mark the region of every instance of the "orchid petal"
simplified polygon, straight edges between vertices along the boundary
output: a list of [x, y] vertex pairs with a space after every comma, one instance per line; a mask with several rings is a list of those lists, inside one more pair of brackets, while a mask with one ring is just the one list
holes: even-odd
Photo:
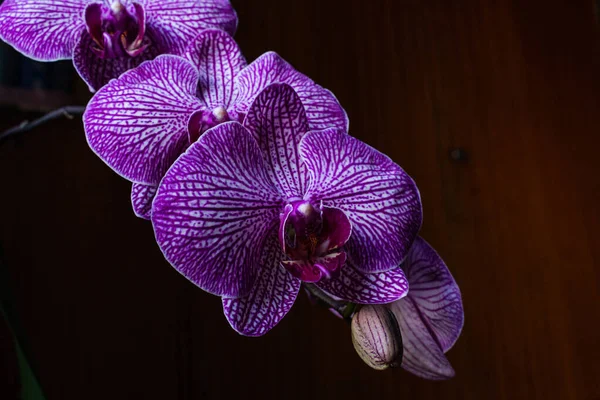
[[[92, 92], [100, 89], [113, 79], [119, 77], [124, 73], [140, 65], [145, 61], [152, 60], [161, 53], [160, 48], [155, 45], [153, 39], [152, 35], [146, 34], [141, 45], [142, 52], [134, 57], [127, 55], [119, 57], [101, 57], [93, 50], [94, 40], [87, 31], [84, 31], [75, 47], [73, 54], [73, 62], [76, 69], [81, 78], [87, 83]], [[104, 44], [109, 46], [112, 42], [107, 39]]]
[[294, 303], [300, 288], [301, 282], [286, 271], [281, 265], [283, 254], [279, 245], [276, 230], [273, 230], [269, 235], [264, 245], [260, 261], [260, 268], [257, 275], [256, 282], [248, 296], [239, 298], [223, 298], [224, 313], [233, 328], [242, 335], [251, 336], [260, 336], [265, 334], [281, 321], [291, 308]]
[[373, 273], [365, 273], [360, 271], [350, 262], [346, 262], [345, 266], [341, 268], [339, 276], [328, 279], [324, 279], [315, 284], [321, 289], [337, 298], [356, 303], [363, 304], [383, 304], [395, 301], [405, 296], [408, 292], [408, 282], [401, 268], [396, 268], [385, 272]]
[[464, 314], [460, 290], [444, 262], [434, 249], [422, 238], [418, 237], [415, 241], [403, 266], [410, 285], [410, 291], [409, 296], [419, 309], [421, 315], [429, 329], [433, 332], [443, 351], [448, 351], [454, 344], [458, 338], [462, 329], [464, 321]]
[[422, 214], [418, 190], [412, 179], [396, 164], [386, 156], [369, 146], [337, 129], [328, 129], [321, 131], [308, 133], [303, 139], [300, 145], [300, 154], [310, 173], [311, 179], [305, 198], [311, 201], [322, 200], [325, 205], [339, 208], [344, 211], [352, 223], [352, 236], [344, 247], [354, 264], [359, 270], [372, 273], [386, 271], [398, 266], [405, 257], [421, 225]]
[[431, 246], [419, 237], [415, 241], [403, 266], [410, 284], [410, 291], [407, 297], [389, 305], [398, 320], [402, 333], [405, 351], [402, 366], [414, 374], [430, 379], [448, 379], [455, 373], [443, 353], [449, 350], [456, 341], [462, 329], [464, 321], [464, 315], [460, 291], [452, 276], [443, 261]]
[[308, 174], [305, 166], [300, 160], [298, 147], [302, 138], [308, 130], [306, 115], [302, 104], [298, 96], [290, 86], [285, 84], [274, 84], [269, 86], [258, 95], [247, 114], [244, 124], [253, 134], [263, 153], [269, 176], [280, 190], [285, 198], [302, 198], [307, 186]]
[[131, 197], [132, 206], [134, 211], [135, 215], [141, 218], [149, 220], [151, 216], [151, 212], [152, 202], [155, 196], [159, 186], [151, 185], [147, 185], [134, 183], [132, 186]]
[[166, 52], [179, 55], [183, 54], [186, 46], [202, 29], [220, 28], [233, 35], [237, 27], [237, 16], [229, 0], [138, 0], [144, 7], [148, 16], [147, 25], [155, 30], [163, 33], [162, 40]]
[[322, 206], [323, 229], [320, 234], [321, 238], [323, 238], [323, 242], [319, 243], [317, 249], [317, 253], [323, 254], [343, 246], [348, 241], [351, 236], [352, 230], [351, 222], [342, 210], [332, 207]]
[[235, 75], [245, 67], [246, 62], [237, 44], [232, 37], [223, 31], [214, 29], [202, 31], [187, 47], [185, 56], [199, 70], [198, 97], [203, 100], [207, 107], [211, 109], [218, 107], [229, 107], [232, 95]]
[[269, 51], [258, 58], [236, 76], [236, 91], [234, 98], [236, 111], [246, 114], [257, 95], [272, 83], [285, 83], [290, 85], [298, 95], [306, 111], [309, 126], [311, 130], [318, 130], [332, 127], [347, 130], [349, 122], [346, 113], [332, 93], [317, 84], [309, 78], [296, 70], [276, 53]]
[[85, 29], [85, 23], [83, 15], [85, 9], [90, 0], [5, 0], [0, 6], [0, 38], [10, 44], [18, 51], [33, 59], [40, 61], [52, 61], [71, 58], [75, 46], [81, 34]]
[[211, 293], [223, 296], [239, 297], [248, 295], [254, 284], [262, 249], [268, 234], [277, 226], [279, 214], [283, 207], [283, 201], [266, 174], [260, 150], [249, 132], [238, 122], [227, 122], [209, 130], [180, 157], [169, 170], [163, 180], [153, 203], [152, 218], [157, 241], [168, 261], [181, 273], [198, 286]]
[[129, 71], [116, 80], [112, 81], [96, 94], [88, 104], [84, 117], [84, 126], [90, 147], [115, 171], [131, 181], [151, 185], [157, 185], [169, 167], [189, 144], [187, 129], [189, 116], [202, 105], [194, 95], [198, 76], [195, 68], [187, 61], [180, 57], [163, 54], [152, 61], [145, 62], [137, 68]]
[[390, 306], [395, 316], [401, 330], [404, 350], [402, 363], [402, 367], [408, 371], [416, 375], [427, 379], [436, 380], [448, 379], [454, 376], [455, 372], [443, 352], [438, 343], [431, 335], [426, 324], [420, 317], [419, 310], [409, 296], [394, 303]]

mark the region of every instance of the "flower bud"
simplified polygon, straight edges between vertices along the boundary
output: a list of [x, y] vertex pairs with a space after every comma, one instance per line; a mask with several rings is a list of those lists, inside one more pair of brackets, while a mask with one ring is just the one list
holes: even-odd
[[353, 317], [351, 325], [352, 339], [354, 347], [358, 354], [367, 365], [377, 370], [383, 370], [389, 367], [398, 367], [401, 363], [403, 350], [402, 337], [398, 323], [392, 311], [382, 305], [368, 305], [362, 307]]

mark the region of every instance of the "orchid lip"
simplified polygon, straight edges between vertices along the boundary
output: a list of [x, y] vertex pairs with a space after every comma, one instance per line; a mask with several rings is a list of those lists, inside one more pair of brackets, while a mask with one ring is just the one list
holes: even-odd
[[342, 211], [317, 205], [305, 200], [297, 200], [287, 204], [280, 219], [280, 241], [287, 259], [283, 264], [292, 275], [306, 282], [317, 282], [321, 279], [327, 279], [336, 274], [346, 261], [346, 254], [340, 249], [349, 238], [351, 230], [349, 221]]
[[92, 51], [100, 58], [116, 58], [125, 56], [134, 57], [142, 53], [148, 46], [144, 44], [145, 24], [145, 11], [140, 3], [131, 3], [129, 7], [120, 0], [105, 0], [105, 3], [92, 3], [87, 6], [84, 16], [87, 30], [93, 40]]

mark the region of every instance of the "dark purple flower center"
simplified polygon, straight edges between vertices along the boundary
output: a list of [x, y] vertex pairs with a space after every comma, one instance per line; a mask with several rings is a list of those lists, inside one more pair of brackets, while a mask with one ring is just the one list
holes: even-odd
[[280, 230], [280, 240], [288, 260], [283, 261], [283, 265], [295, 276], [306, 282], [316, 282], [337, 273], [346, 261], [346, 254], [339, 249], [349, 240], [351, 228], [349, 220], [340, 210], [317, 206], [305, 200], [294, 201], [287, 205], [281, 217]]
[[323, 229], [323, 220], [321, 211], [310, 203], [305, 201], [296, 201], [291, 204], [292, 210], [284, 227], [285, 250], [287, 255], [292, 259], [311, 260], [316, 256], [320, 255], [322, 252], [317, 246], [320, 240], [320, 235]]
[[145, 21], [145, 15], [143, 7], [138, 3], [131, 3], [127, 0], [104, 0], [104, 3], [92, 3], [85, 9], [85, 18], [87, 29], [93, 40], [92, 51], [101, 58], [114, 58], [126, 56], [135, 57], [145, 50], [148, 45], [144, 43]]
[[232, 121], [237, 121], [241, 123], [243, 121], [244, 115], [232, 110], [227, 110], [227, 108], [223, 106], [217, 106], [211, 110], [205, 109], [196, 111], [190, 118], [188, 124], [188, 131], [190, 144], [195, 142], [206, 131], [222, 123]]

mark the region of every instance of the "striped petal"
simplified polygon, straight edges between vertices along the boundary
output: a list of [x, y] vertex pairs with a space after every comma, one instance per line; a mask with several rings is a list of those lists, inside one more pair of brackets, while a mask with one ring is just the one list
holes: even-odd
[[29, 57], [39, 61], [52, 61], [71, 58], [76, 44], [85, 28], [83, 13], [90, 0], [5, 0], [0, 6], [0, 38], [11, 45], [18, 51]]
[[257, 59], [236, 76], [236, 92], [234, 96], [235, 110], [243, 114], [247, 113], [256, 96], [269, 85], [273, 83], [285, 83], [290, 85], [297, 93], [305, 108], [310, 129], [315, 130], [333, 127], [347, 131], [349, 123], [346, 113], [332, 93], [318, 85], [308, 77], [297, 71], [288, 63], [277, 54], [273, 52], [267, 52]]
[[464, 315], [460, 291], [457, 285], [443, 261], [435, 251], [421, 238], [417, 238], [403, 266], [410, 284], [410, 291], [407, 297], [389, 305], [397, 317], [403, 336], [405, 351], [405, 356], [402, 366], [414, 374], [430, 379], [446, 379], [453, 376], [454, 372], [448, 361], [443, 354], [451, 348], [456, 341], [462, 329], [464, 321]]
[[396, 164], [386, 156], [374, 149], [340, 130], [329, 129], [321, 131], [308, 133], [303, 139], [300, 145], [300, 154], [310, 173], [311, 179], [305, 198], [314, 201], [322, 200], [325, 205], [337, 207], [344, 211], [352, 223], [352, 236], [344, 248], [355, 266], [361, 271], [370, 273], [386, 271], [396, 267], [403, 261], [421, 225], [422, 214], [418, 190], [412, 179]]
[[434, 249], [422, 238], [418, 237], [415, 241], [403, 266], [410, 285], [410, 291], [409, 296], [419, 308], [424, 319], [434, 334], [444, 352], [448, 351], [454, 344], [458, 338], [462, 329], [464, 321], [464, 315], [461, 294], [458, 286], [444, 262]]
[[308, 176], [305, 165], [300, 160], [298, 145], [308, 129], [305, 112], [299, 97], [289, 85], [283, 84], [273, 84], [261, 92], [252, 105], [246, 117], [244, 124], [253, 134], [263, 153], [269, 176], [279, 189], [285, 198], [302, 198], [307, 186]]
[[173, 162], [185, 149], [189, 144], [187, 125], [192, 112], [203, 106], [194, 95], [198, 77], [196, 69], [187, 61], [177, 56], [163, 55], [152, 61], [146, 62], [103, 87], [91, 100], [84, 115], [84, 126], [88, 142], [97, 155], [119, 174], [134, 182], [150, 185], [157, 185]]
[[182, 155], [167, 173], [161, 184], [153, 204], [152, 219], [157, 241], [168, 261], [181, 273], [204, 290], [217, 295], [232, 297], [240, 297], [248, 295], [254, 283], [266, 237], [277, 225], [283, 202], [266, 173], [261, 153], [250, 133], [238, 122], [230, 122], [219, 125], [208, 131]]
[[380, 304], [391, 303], [407, 295], [409, 286], [408, 282], [401, 268], [396, 268], [385, 272], [375, 273], [364, 273], [357, 269], [351, 262], [347, 262], [345, 266], [340, 270], [339, 276], [328, 279], [323, 279], [315, 284], [321, 289], [337, 298], [355, 303], [364, 304]]
[[145, 61], [153, 59], [161, 53], [161, 48], [157, 45], [153, 34], [150, 32], [144, 36], [142, 47], [146, 48], [142, 52], [134, 57], [127, 55], [121, 57], [111, 58], [103, 58], [98, 56], [93, 50], [93, 39], [87, 31], [83, 31], [73, 53], [73, 62], [76, 69], [81, 78], [85, 81], [92, 92], [97, 91], [111, 80], [119, 77], [124, 73], [138, 66]]
[[218, 107], [227, 108], [230, 104], [233, 88], [235, 75], [245, 67], [246, 62], [237, 44], [231, 36], [220, 30], [211, 29], [202, 31], [189, 45], [186, 49], [185, 55], [199, 71], [198, 96], [211, 109]]
[[455, 375], [454, 371], [439, 345], [429, 332], [427, 326], [420, 317], [419, 310], [411, 300], [409, 298], [400, 300], [392, 305], [392, 310], [396, 317], [401, 331], [404, 349], [402, 367], [408, 371], [416, 375], [427, 379], [438, 380], [449, 379]]
[[203, 29], [217, 28], [228, 32], [231, 36], [235, 33], [237, 26], [237, 16], [229, 0], [136, 0], [144, 6], [148, 16], [148, 26], [164, 33], [162, 40], [169, 53], [182, 55], [188, 43]]
[[152, 202], [155, 196], [159, 186], [151, 185], [147, 185], [134, 183], [132, 186], [131, 197], [131, 201], [132, 205], [135, 215], [143, 219], [149, 220], [151, 216], [151, 212]]
[[262, 336], [279, 323], [292, 307], [299, 291], [301, 282], [286, 271], [281, 265], [283, 255], [277, 237], [277, 231], [273, 230], [269, 235], [264, 245], [260, 261], [260, 267], [254, 287], [248, 296], [239, 298], [223, 298], [224, 313], [231, 326], [239, 333], [246, 336]]

